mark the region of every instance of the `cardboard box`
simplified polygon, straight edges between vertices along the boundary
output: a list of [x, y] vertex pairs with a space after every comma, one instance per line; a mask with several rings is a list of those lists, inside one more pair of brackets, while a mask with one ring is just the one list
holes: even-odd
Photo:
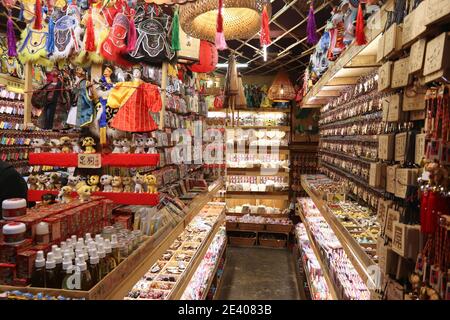
[[25, 250], [23, 251], [22, 251], [17, 254], [16, 263], [16, 277], [20, 278], [21, 279], [30, 279], [32, 275], [32, 273], [34, 269], [34, 264], [36, 257], [36, 251], [32, 250]]
[[15, 264], [7, 263], [0, 263], [0, 285], [13, 285], [13, 283], [15, 276], [15, 269], [16, 265]]
[[49, 227], [50, 235], [50, 241], [54, 241], [61, 238], [61, 222], [60, 218], [53, 216], [51, 217], [45, 218], [43, 221], [48, 223]]
[[5, 242], [0, 243], [0, 263], [16, 263], [17, 254], [22, 251], [28, 249], [32, 244], [32, 240], [30, 239], [25, 239], [25, 241], [19, 244], [13, 244], [3, 243]]

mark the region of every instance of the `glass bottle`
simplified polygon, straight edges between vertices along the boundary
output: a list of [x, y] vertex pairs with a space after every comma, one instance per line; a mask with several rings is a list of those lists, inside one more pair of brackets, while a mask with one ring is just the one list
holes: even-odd
[[112, 234], [111, 239], [111, 245], [113, 258], [115, 259], [117, 266], [120, 262], [120, 257], [119, 244], [117, 240], [117, 236], [116, 234]]
[[[69, 250], [65, 250], [63, 259], [62, 268], [61, 274], [62, 274], [61, 288], [64, 289], [69, 289], [68, 281], [70, 281], [69, 278], [73, 273], [74, 270], [72, 262], [72, 255], [67, 251]], [[68, 269], [71, 268], [70, 270]]]
[[65, 275], [62, 269], [63, 258], [61, 250], [61, 248], [56, 248], [54, 252], [55, 268], [55, 272], [57, 276], [57, 288], [61, 288], [61, 286], [63, 279]]
[[111, 272], [117, 265], [116, 261], [113, 256], [112, 251], [111, 244], [109, 240], [107, 238], [104, 243], [105, 256], [105, 260], [107, 265], [107, 268], [108, 272]]
[[32, 274], [31, 281], [31, 283], [32, 287], [36, 287], [45, 288], [45, 276], [46, 272], [45, 267], [46, 263], [44, 258], [44, 254], [41, 250], [37, 252], [37, 253], [35, 261], [35, 268]]
[[93, 285], [92, 280], [91, 274], [87, 268], [87, 265], [84, 259], [84, 255], [80, 255], [78, 258], [77, 265], [78, 272], [80, 273], [80, 282], [81, 290], [83, 291], [87, 291], [91, 289]]
[[49, 252], [47, 255], [46, 267], [45, 274], [45, 282], [46, 288], [58, 288], [58, 276], [56, 272], [56, 263], [54, 257], [53, 252]]
[[103, 244], [99, 244], [98, 246], [97, 244], [97, 253], [99, 257], [99, 265], [100, 279], [103, 279], [108, 273], [109, 272], [107, 263], [105, 257], [106, 257], [105, 252], [103, 246]]
[[92, 279], [92, 285], [94, 286], [102, 279], [101, 275], [99, 263], [99, 257], [97, 252], [96, 249], [90, 251], [89, 267], [89, 271], [91, 275]]

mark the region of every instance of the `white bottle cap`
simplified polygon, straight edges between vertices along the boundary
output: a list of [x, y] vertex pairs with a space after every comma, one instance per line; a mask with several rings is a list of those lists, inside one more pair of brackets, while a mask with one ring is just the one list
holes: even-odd
[[64, 241], [63, 240], [60, 244], [61, 251], [64, 252], [67, 248], [67, 243]]
[[78, 247], [75, 251], [75, 255], [77, 259], [80, 255], [84, 255], [84, 253], [83, 249], [79, 248]]
[[99, 234], [95, 235], [95, 241], [98, 242], [100, 238], [101, 238], [103, 237]]
[[95, 250], [91, 250], [89, 251], [90, 259], [90, 264], [98, 264], [99, 262], [99, 257], [97, 251], [97, 250], [93, 249]]
[[56, 264], [55, 263], [54, 256], [52, 252], [50, 252], [47, 254], [46, 269], [51, 269], [55, 268]]
[[91, 234], [90, 233], [86, 233], [85, 236], [85, 238], [86, 242], [91, 239], [92, 240]]
[[111, 247], [111, 243], [109, 239], [106, 239], [104, 243], [105, 254], [106, 253], [111, 253], [112, 251]]
[[41, 222], [36, 225], [36, 232], [35, 230], [36, 235], [42, 235], [49, 234], [49, 227], [48, 223], [44, 222]]
[[44, 267], [46, 263], [45, 264], [44, 253], [42, 250], [39, 250], [37, 253], [35, 261], [35, 266], [36, 268], [40, 267]]
[[61, 264], [63, 260], [62, 253], [62, 252], [61, 248], [56, 248], [54, 253], [54, 257], [56, 264]]
[[111, 237], [111, 247], [113, 248], [117, 248], [118, 246], [117, 236], [116, 234], [112, 234]]
[[66, 270], [66, 274], [72, 274], [74, 269], [74, 267], [72, 263], [70, 263], [65, 270]]
[[80, 255], [82, 256], [79, 256], [77, 263], [77, 268], [78, 266], [79, 271], [83, 271], [87, 270], [87, 265], [84, 259], [85, 259], [84, 255]]
[[66, 269], [70, 266], [72, 266], [72, 261], [71, 254], [66, 251], [65, 253], [64, 251], [64, 255], [62, 267], [63, 270], [68, 270]]
[[52, 245], [51, 248], [53, 249], [50, 251], [54, 253], [57, 247], [58, 249], [58, 246], [56, 245]]
[[79, 237], [77, 242], [82, 243], [84, 246], [84, 239], [81, 237]]
[[72, 235], [71, 238], [72, 244], [75, 245], [77, 241], [77, 239], [76, 235]]
[[97, 246], [97, 251], [99, 258], [103, 258], [105, 257], [105, 253], [104, 248], [102, 244], [101, 244]]

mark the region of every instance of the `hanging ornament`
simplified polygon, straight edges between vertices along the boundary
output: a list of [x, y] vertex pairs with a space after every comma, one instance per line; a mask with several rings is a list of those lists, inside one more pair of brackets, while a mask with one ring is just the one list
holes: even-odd
[[14, 31], [14, 28], [12, 18], [11, 16], [8, 16], [7, 27], [7, 36], [8, 52], [8, 56], [11, 57], [15, 57], [17, 56], [17, 52], [16, 43], [17, 43]]
[[267, 11], [267, 6], [265, 5], [262, 12], [261, 19], [260, 43], [263, 49], [263, 55], [264, 61], [267, 61], [267, 46], [271, 43], [270, 34], [269, 23], [269, 19]]
[[313, 4], [311, 2], [311, 4], [307, 21], [307, 43], [311, 45], [315, 45], [318, 41], [317, 33], [316, 28], [316, 23], [315, 19], [314, 12]]
[[225, 39], [223, 25], [223, 16], [222, 12], [223, 8], [223, 0], [219, 0], [219, 5], [217, 17], [216, 31], [215, 42], [216, 48], [219, 50], [223, 50], [227, 49], [227, 45]]
[[89, 9], [88, 18], [86, 24], [86, 28], [85, 51], [90, 52], [94, 52], [96, 51], [95, 38], [94, 23], [93, 25], [92, 11], [93, 10]]
[[179, 27], [180, 29], [179, 23], [179, 19], [178, 8], [176, 8], [174, 14], [172, 28], [172, 34], [171, 45], [172, 51], [180, 51], [181, 49], [180, 40], [180, 36]]
[[364, 29], [365, 26], [364, 17], [362, 6], [362, 0], [361, 0], [359, 4], [356, 23], [356, 28], [355, 32], [356, 44], [360, 46], [363, 45], [367, 44], [367, 42]]
[[130, 25], [128, 41], [127, 47], [127, 51], [130, 52], [134, 51], [136, 46], [137, 40], [137, 33], [134, 18], [135, 14], [135, 10], [131, 9], [130, 12]]
[[216, 47], [211, 43], [205, 40], [201, 40], [200, 45], [199, 62], [192, 65], [188, 66], [193, 72], [202, 73], [206, 73], [214, 71], [218, 62], [218, 53]]
[[37, 30], [41, 30], [42, 28], [42, 7], [41, 0], [36, 0], [35, 8], [35, 12], [34, 29]]

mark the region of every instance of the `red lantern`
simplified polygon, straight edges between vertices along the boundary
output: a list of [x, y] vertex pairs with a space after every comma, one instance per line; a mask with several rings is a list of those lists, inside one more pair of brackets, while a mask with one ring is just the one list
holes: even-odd
[[194, 64], [189, 67], [193, 72], [202, 73], [206, 73], [214, 71], [218, 62], [218, 53], [215, 45], [205, 40], [201, 40], [200, 45], [199, 62]]

